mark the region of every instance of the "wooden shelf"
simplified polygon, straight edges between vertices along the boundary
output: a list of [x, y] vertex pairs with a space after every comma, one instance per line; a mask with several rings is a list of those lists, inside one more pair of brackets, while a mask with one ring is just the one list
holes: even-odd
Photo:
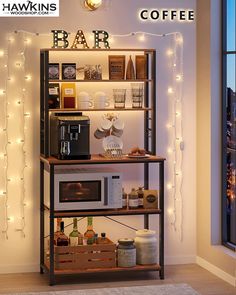
[[106, 82], [114, 83], [112, 82], [127, 83], [137, 83], [148, 82], [152, 82], [155, 80], [151, 79], [141, 79], [123, 80], [111, 80], [107, 79], [99, 80], [86, 80], [82, 79], [64, 80], [61, 79], [57, 80], [49, 80], [49, 83], [64, 83], [62, 82], [69, 83], [73, 82], [86, 83], [97, 83]]
[[[135, 267], [127, 268], [118, 267], [112, 268], [107, 268], [91, 269], [79, 270], [75, 269], [67, 270], [54, 270], [55, 275], [63, 275], [76, 274], [80, 274], [84, 273], [85, 274], [94, 273], [117, 272], [125, 272], [149, 271], [160, 271], [161, 269], [160, 265], [156, 264], [152, 265], [136, 265]], [[49, 271], [49, 265], [45, 265], [44, 267]]]
[[108, 112], [112, 111], [112, 112], [129, 111], [149, 111], [153, 109], [151, 108], [113, 108], [95, 109], [73, 109], [69, 108], [65, 109], [63, 108], [59, 108], [61, 109], [49, 109], [50, 112], [95, 112], [99, 111]]
[[[112, 209], [89, 211], [84, 211], [86, 210], [80, 211], [54, 211], [54, 217], [57, 218], [65, 218], [78, 217], [97, 216], [115, 216], [134, 215], [138, 215], [149, 214], [147, 215], [161, 214], [162, 211], [159, 209], [147, 209], [141, 208], [139, 209]], [[50, 210], [48, 206], [44, 205], [45, 210]]]
[[154, 156], [150, 155], [150, 157], [146, 158], [129, 158], [126, 156], [123, 157], [118, 159], [118, 158], [113, 159], [104, 157], [99, 155], [100, 154], [96, 154], [91, 156], [91, 159], [87, 160], [60, 160], [54, 157], [44, 158], [46, 157], [40, 156], [40, 160], [46, 164], [49, 165], [67, 165], [92, 164], [118, 164], [125, 163], [129, 164], [134, 163], [157, 163], [164, 162], [166, 159], [162, 157]]
[[154, 49], [132, 48], [107, 48], [109, 49], [100, 48], [94, 49], [96, 48], [91, 48], [87, 49], [81, 48], [73, 49], [75, 48], [43, 48], [45, 49], [40, 49], [41, 52], [47, 51], [51, 52], [56, 51], [54, 52], [60, 51], [65, 52], [72, 51], [77, 52], [75, 51], [82, 52], [99, 52], [97, 51], [107, 52], [111, 51], [112, 52], [116, 51], [118, 52], [122, 51], [145, 52], [153, 52], [157, 51]]

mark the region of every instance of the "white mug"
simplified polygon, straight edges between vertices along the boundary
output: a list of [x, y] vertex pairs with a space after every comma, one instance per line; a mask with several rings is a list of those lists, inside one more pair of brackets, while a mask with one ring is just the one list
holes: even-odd
[[112, 125], [112, 121], [109, 120], [105, 118], [101, 121], [101, 129], [107, 132], [111, 129]]
[[92, 107], [93, 107], [93, 102], [91, 101], [78, 101], [77, 106], [78, 109], [88, 109]]
[[79, 93], [77, 99], [77, 108], [80, 109], [90, 109], [88, 108], [93, 107], [93, 103], [88, 93], [83, 91]]
[[109, 100], [107, 96], [104, 92], [100, 91], [99, 91], [95, 93], [94, 98], [94, 108], [97, 109], [103, 109], [110, 106], [110, 104]]

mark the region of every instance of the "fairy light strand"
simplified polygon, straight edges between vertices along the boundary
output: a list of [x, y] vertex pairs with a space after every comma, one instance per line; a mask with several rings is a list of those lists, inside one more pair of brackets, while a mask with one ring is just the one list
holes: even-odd
[[5, 236], [8, 241], [9, 220], [10, 221], [8, 209], [9, 205], [8, 206], [9, 198], [9, 180], [10, 182], [9, 175], [9, 161], [8, 148], [10, 144], [9, 137], [8, 129], [9, 125], [9, 111], [8, 107], [9, 103], [8, 98], [8, 84], [10, 80], [9, 79], [9, 56], [11, 40], [10, 35], [8, 35], [7, 40], [6, 62], [7, 67], [5, 67], [6, 71], [5, 88], [5, 128], [4, 126], [5, 133], [5, 137], [6, 141], [4, 149], [5, 151], [4, 156], [5, 154], [5, 195], [4, 193], [5, 200], [4, 204], [5, 214], [5, 229], [1, 231]]
[[21, 190], [21, 227], [16, 231], [20, 231], [22, 234], [23, 238], [25, 238], [25, 228], [26, 224], [25, 213], [25, 199], [26, 195], [25, 178], [25, 170], [27, 167], [27, 163], [25, 145], [26, 136], [25, 131], [26, 127], [25, 110], [25, 100], [26, 80], [27, 79], [26, 72], [26, 56], [25, 56], [27, 48], [28, 40], [25, 36], [25, 33], [22, 34], [23, 38], [23, 51], [21, 52], [22, 60], [22, 66], [24, 81], [22, 91], [22, 97], [21, 101], [22, 107], [21, 106], [22, 112], [22, 116], [21, 114], [22, 122], [22, 144], [21, 142], [23, 161], [23, 166], [21, 172], [22, 187]]

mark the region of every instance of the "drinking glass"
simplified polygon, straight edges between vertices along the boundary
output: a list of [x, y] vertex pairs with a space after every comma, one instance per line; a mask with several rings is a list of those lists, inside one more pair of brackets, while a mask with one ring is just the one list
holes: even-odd
[[114, 106], [116, 108], [125, 108], [126, 96], [126, 89], [113, 89]]
[[144, 85], [139, 83], [132, 83], [131, 86], [132, 102], [132, 107], [135, 108], [142, 108], [143, 104], [144, 92]]

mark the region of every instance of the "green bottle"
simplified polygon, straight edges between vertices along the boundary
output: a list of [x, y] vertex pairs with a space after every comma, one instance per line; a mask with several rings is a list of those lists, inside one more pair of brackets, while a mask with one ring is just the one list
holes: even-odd
[[84, 237], [88, 238], [87, 239], [87, 244], [89, 244], [90, 245], [94, 243], [95, 231], [94, 233], [93, 226], [93, 217], [87, 217], [87, 229], [85, 233], [84, 232]]
[[79, 242], [79, 241], [81, 237], [81, 235], [78, 230], [77, 225], [77, 218], [73, 218], [73, 230], [69, 235], [70, 245], [73, 246], [77, 246], [78, 244], [82, 244], [80, 243]]

